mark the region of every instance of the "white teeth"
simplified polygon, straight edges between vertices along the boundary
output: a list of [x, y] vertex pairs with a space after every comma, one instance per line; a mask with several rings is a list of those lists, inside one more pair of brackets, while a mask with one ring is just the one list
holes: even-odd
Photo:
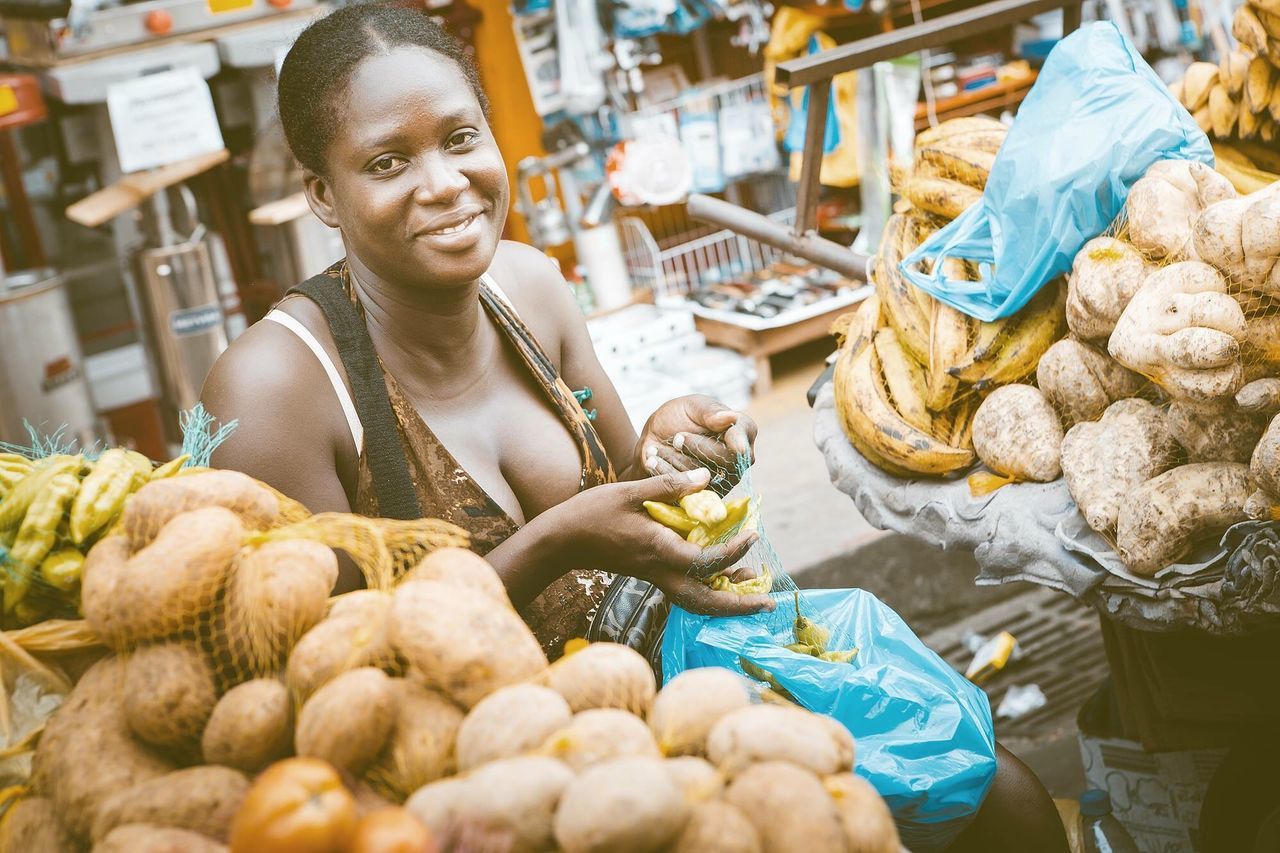
[[474, 216], [455, 226], [430, 232], [431, 235], [450, 235], [464, 231], [475, 220]]

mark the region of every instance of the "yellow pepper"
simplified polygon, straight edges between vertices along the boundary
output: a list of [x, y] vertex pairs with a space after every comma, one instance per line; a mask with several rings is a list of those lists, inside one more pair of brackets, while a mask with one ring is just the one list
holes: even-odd
[[63, 473], [79, 471], [82, 463], [81, 457], [60, 455], [52, 457], [37, 465], [31, 475], [23, 479], [0, 503], [0, 532], [11, 531], [19, 527], [33, 502], [41, 493], [51, 480]]
[[132, 452], [121, 448], [114, 448], [103, 453], [84, 480], [71, 508], [70, 521], [70, 530], [72, 541], [79, 545], [105, 526], [121, 511], [139, 473], [139, 468], [133, 459], [128, 455]]
[[85, 558], [81, 552], [74, 548], [64, 548], [47, 555], [40, 567], [40, 573], [44, 581], [50, 586], [63, 592], [69, 592], [79, 583]]
[[667, 527], [683, 535], [689, 533], [697, 526], [697, 522], [690, 518], [686, 512], [679, 507], [655, 501], [644, 501], [643, 506], [652, 518]]
[[717, 525], [724, 521], [727, 515], [727, 510], [723, 501], [714, 491], [704, 490], [681, 498], [678, 505], [695, 521], [710, 526]]
[[774, 579], [766, 566], [757, 577], [737, 582], [730, 581], [727, 575], [720, 573], [712, 576], [707, 583], [713, 590], [733, 592], [740, 595], [755, 594], [766, 594], [771, 591]]
[[9, 613], [25, 597], [30, 587], [36, 567], [40, 565], [55, 545], [59, 524], [80, 488], [80, 481], [75, 474], [64, 471], [55, 475], [31, 503], [18, 531], [13, 547], [8, 551], [8, 563], [4, 580], [4, 609]]
[[178, 474], [191, 458], [190, 454], [184, 454], [159, 466], [151, 472], [150, 477], [152, 481], [170, 478]]

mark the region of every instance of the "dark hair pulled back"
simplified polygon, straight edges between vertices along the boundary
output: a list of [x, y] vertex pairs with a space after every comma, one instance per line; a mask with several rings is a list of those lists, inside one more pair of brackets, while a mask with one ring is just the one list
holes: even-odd
[[301, 33], [283, 61], [278, 82], [278, 108], [287, 142], [298, 162], [316, 174], [324, 174], [326, 153], [335, 136], [344, 106], [341, 94], [360, 62], [371, 56], [385, 54], [404, 47], [416, 47], [428, 50], [454, 61], [487, 115], [489, 106], [473, 62], [460, 43], [423, 12], [407, 8], [364, 3], [346, 6], [314, 22]]

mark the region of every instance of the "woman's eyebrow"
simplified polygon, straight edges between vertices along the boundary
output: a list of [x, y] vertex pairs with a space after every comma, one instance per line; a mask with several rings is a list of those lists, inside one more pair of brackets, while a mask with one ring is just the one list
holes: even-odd
[[[358, 145], [362, 148], [380, 148], [397, 144], [404, 141], [413, 135], [402, 121], [391, 125], [379, 126], [366, 126], [356, 139]], [[436, 126], [452, 129], [458, 126], [476, 123], [477, 110], [473, 108], [458, 108], [435, 116], [433, 122]]]

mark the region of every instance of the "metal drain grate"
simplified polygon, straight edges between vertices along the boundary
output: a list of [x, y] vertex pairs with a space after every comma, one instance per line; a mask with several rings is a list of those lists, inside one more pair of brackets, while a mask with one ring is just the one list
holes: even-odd
[[970, 631], [988, 637], [1007, 630], [1017, 639], [1023, 656], [984, 684], [994, 713], [1011, 685], [1038, 684], [1048, 700], [1045, 706], [1014, 720], [996, 719], [996, 734], [1001, 738], [1033, 738], [1060, 729], [1066, 719], [1074, 723], [1075, 714], [1109, 672], [1096, 612], [1067, 595], [1045, 588], [1036, 588], [938, 630], [921, 639], [957, 670], [964, 672], [973, 657], [963, 640]]

